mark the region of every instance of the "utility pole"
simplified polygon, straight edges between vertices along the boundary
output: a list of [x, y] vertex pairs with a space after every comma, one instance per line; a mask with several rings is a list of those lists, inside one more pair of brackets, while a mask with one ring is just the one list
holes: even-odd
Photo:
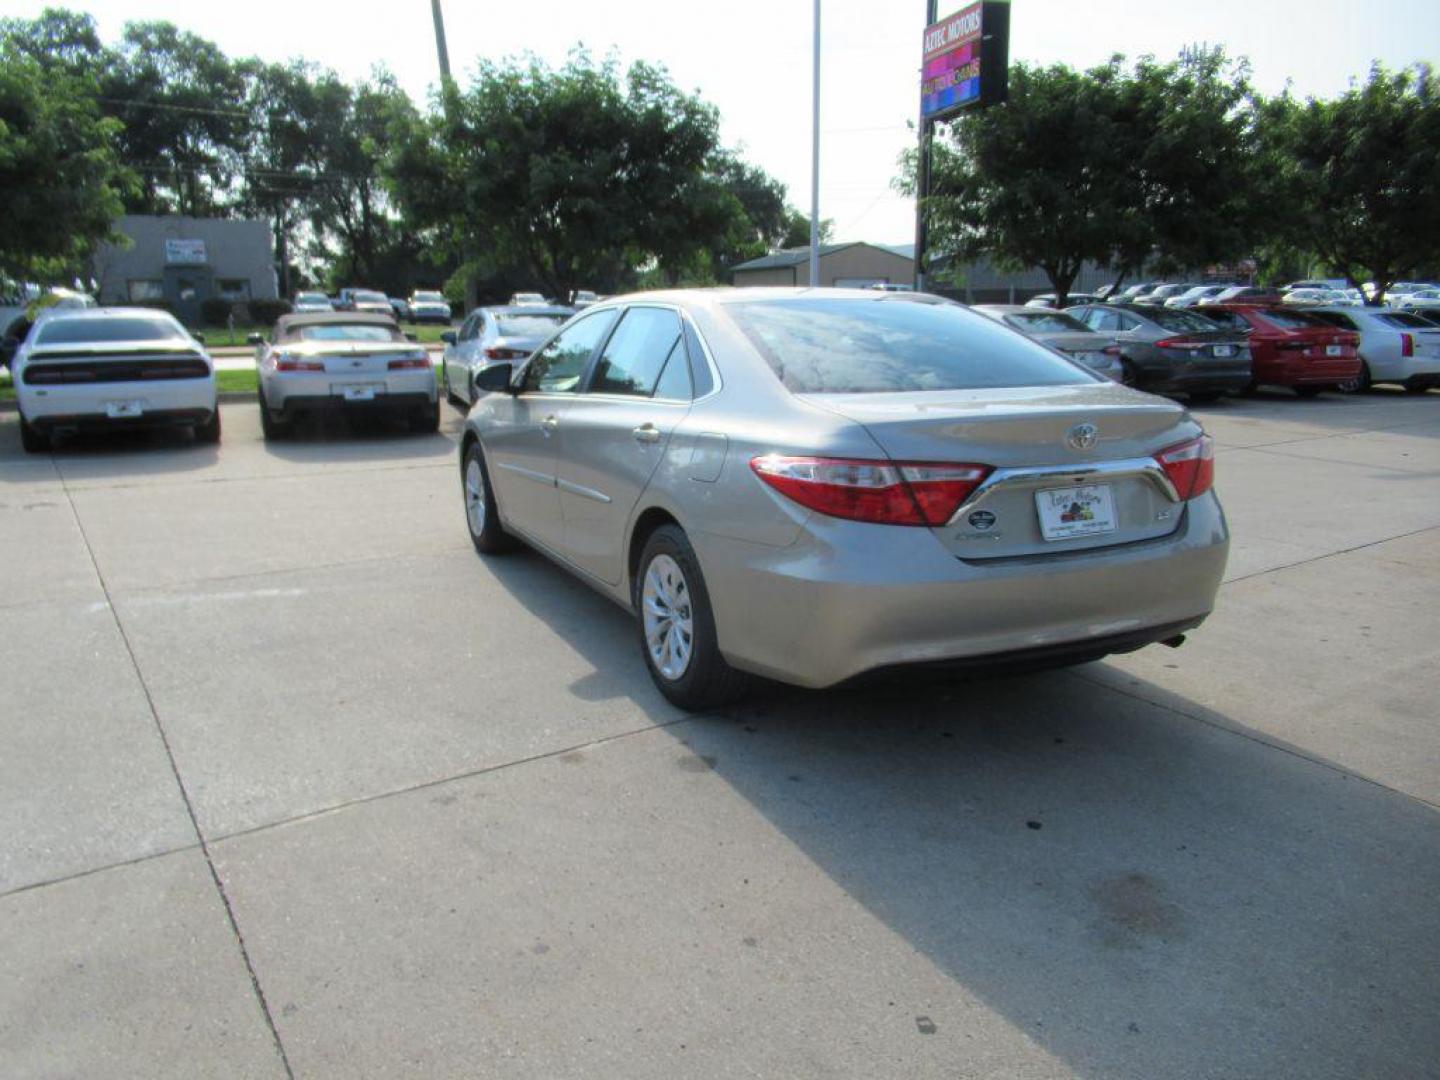
[[820, 156], [820, 56], [821, 34], [821, 0], [814, 0], [812, 124], [812, 168], [809, 273], [810, 288], [819, 287], [819, 178]]
[[431, 0], [432, 12], [437, 51], [443, 90], [451, 78], [451, 72], [443, 17], [440, 0]]
[[[918, 291], [924, 291], [926, 287], [924, 266], [928, 235], [925, 206], [930, 190], [932, 123], [924, 117], [923, 94], [920, 119], [916, 185], [916, 224], [914, 257], [915, 267], [914, 288]], [[926, 14], [924, 26], [928, 28], [938, 20], [938, 0], [926, 0]]]

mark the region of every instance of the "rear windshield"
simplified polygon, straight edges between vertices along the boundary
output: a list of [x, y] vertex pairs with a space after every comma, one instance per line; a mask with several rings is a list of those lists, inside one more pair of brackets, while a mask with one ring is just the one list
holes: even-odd
[[1329, 324], [1309, 313], [1284, 311], [1280, 310], [1264, 310], [1259, 316], [1265, 320], [1283, 329], [1305, 329], [1320, 326], [1330, 327]]
[[1038, 312], [1033, 314], [1029, 313], [1018, 313], [1006, 316], [1004, 320], [1019, 329], [1032, 333], [1067, 332], [1090, 332], [1088, 327], [1073, 317], [1059, 312]]
[[44, 321], [36, 338], [36, 345], [69, 344], [100, 342], [157, 341], [184, 337], [185, 333], [178, 325], [165, 319], [141, 317], [75, 319], [55, 318]]
[[446, 303], [443, 295], [437, 292], [418, 292], [413, 295], [416, 302], [431, 303]]
[[567, 316], [557, 314], [553, 315], [542, 315], [505, 316], [497, 320], [499, 334], [503, 336], [524, 337], [542, 337], [547, 336], [566, 320]]
[[797, 393], [860, 393], [1083, 384], [1100, 381], [1057, 355], [985, 317], [951, 305], [889, 300], [788, 299], [727, 304], [727, 311], [788, 389]]
[[320, 324], [291, 327], [285, 335], [285, 340], [379, 342], [402, 341], [406, 340], [398, 329], [374, 324]]
[[1181, 308], [1157, 308], [1144, 311], [1143, 316], [1166, 330], [1200, 332], [1218, 330], [1218, 324], [1202, 316]]
[[1395, 327], [1427, 329], [1432, 326], [1424, 320], [1410, 313], [1388, 313], [1376, 315], [1377, 320]]
[[298, 294], [296, 298], [297, 302], [318, 303], [328, 303], [328, 298], [325, 294], [313, 293], [304, 293]]
[[353, 298], [356, 302], [373, 302], [388, 303], [388, 299], [385, 295], [378, 292], [368, 291], [357, 291], [352, 294]]
[[1329, 325], [1352, 330], [1358, 329], [1354, 319], [1340, 312], [1324, 311], [1309, 312], [1310, 317]]

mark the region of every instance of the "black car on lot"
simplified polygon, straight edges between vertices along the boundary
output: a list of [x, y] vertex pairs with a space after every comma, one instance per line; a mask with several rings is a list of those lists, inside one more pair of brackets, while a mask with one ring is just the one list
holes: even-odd
[[1126, 382], [1140, 389], [1163, 394], [1186, 394], [1193, 401], [1211, 401], [1226, 393], [1246, 389], [1252, 378], [1252, 361], [1245, 334], [1222, 326], [1188, 310], [1149, 306], [1097, 304], [1071, 308], [1068, 313], [1094, 331], [1113, 336], [1120, 349]]

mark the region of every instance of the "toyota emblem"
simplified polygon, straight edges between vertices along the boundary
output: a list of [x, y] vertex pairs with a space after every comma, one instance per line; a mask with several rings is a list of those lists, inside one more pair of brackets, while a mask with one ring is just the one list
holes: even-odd
[[1065, 437], [1065, 442], [1072, 449], [1078, 451], [1088, 450], [1094, 447], [1098, 438], [1098, 428], [1092, 423], [1083, 423], [1070, 428]]

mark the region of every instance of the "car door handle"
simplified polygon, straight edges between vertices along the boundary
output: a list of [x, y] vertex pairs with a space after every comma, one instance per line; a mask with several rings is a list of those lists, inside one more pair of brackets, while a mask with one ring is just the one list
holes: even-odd
[[552, 414], [542, 419], [541, 423], [542, 433], [548, 438], [558, 427], [558, 418]]
[[655, 428], [653, 424], [647, 423], [639, 427], [633, 429], [632, 433], [637, 441], [644, 443], [654, 443], [659, 441], [661, 437], [661, 432]]

